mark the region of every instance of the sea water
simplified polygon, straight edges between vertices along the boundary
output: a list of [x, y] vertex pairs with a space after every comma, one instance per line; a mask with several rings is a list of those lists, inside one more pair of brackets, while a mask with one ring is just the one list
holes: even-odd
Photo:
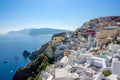
[[27, 58], [25, 58], [22, 56], [22, 52], [25, 50], [29, 51], [30, 52], [37, 50], [41, 47], [41, 45], [47, 42], [51, 39], [52, 35], [44, 35], [36, 36], [20, 35], [0, 35], [0, 80], [12, 80], [13, 75], [15, 74], [16, 70], [23, 66], [24, 66], [30, 62], [31, 61]]

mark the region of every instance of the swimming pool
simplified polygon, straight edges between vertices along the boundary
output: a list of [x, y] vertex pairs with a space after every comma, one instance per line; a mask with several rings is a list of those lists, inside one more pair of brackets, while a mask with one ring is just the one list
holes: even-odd
[[100, 58], [107, 58], [107, 56], [105, 55], [101, 55]]

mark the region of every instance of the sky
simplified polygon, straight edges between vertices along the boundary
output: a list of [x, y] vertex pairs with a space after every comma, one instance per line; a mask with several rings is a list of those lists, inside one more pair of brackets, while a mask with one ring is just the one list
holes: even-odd
[[82, 25], [85, 21], [89, 21], [90, 19], [107, 16], [120, 16], [120, 0], [0, 0], [0, 33], [5, 33], [9, 31], [31, 28], [52, 28], [61, 29], [74, 30]]

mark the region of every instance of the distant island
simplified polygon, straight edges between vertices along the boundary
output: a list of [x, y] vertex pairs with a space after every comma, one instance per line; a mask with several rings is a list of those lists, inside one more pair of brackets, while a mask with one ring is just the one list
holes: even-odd
[[42, 28], [38, 29], [34, 28], [28, 28], [30, 29], [25, 29], [17, 31], [11, 31], [6, 34], [9, 35], [30, 35], [30, 36], [43, 35], [54, 34], [63, 32], [67, 32], [68, 30], [55, 29], [49, 28]]

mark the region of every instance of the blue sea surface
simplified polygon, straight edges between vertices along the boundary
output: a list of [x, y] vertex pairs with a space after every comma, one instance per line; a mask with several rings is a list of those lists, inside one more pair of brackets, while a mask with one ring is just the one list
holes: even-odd
[[30, 60], [26, 58], [25, 59], [22, 55], [22, 53], [24, 50], [28, 50], [30, 52], [37, 50], [41, 47], [41, 45], [49, 41], [50, 40], [52, 35], [35, 36], [21, 35], [0, 35], [0, 80], [12, 80], [12, 78], [18, 68], [19, 68], [26, 65], [26, 64], [30, 62]]

